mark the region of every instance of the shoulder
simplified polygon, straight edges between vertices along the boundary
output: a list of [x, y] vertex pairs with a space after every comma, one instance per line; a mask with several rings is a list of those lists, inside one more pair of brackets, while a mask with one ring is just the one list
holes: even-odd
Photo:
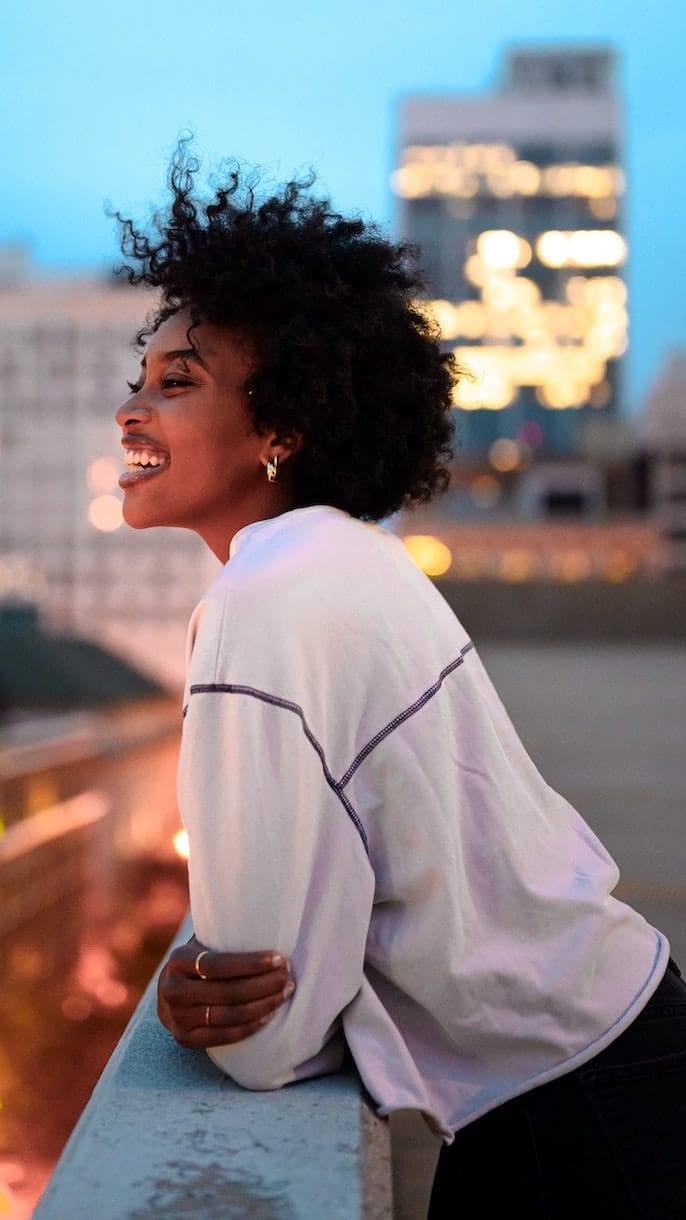
[[338, 605], [341, 613], [360, 613], [364, 605], [386, 598], [411, 573], [413, 579], [419, 576], [400, 541], [380, 526], [360, 521], [339, 510], [324, 505], [293, 511], [271, 521], [258, 523], [238, 536], [238, 546], [211, 592], [211, 597], [241, 605], [243, 611], [250, 609], [283, 622], [291, 615], [297, 620], [320, 614], [323, 608], [332, 613]]
[[391, 537], [381, 526], [361, 521], [331, 506], [313, 506], [286, 513], [270, 521], [260, 522], [239, 533], [232, 544], [232, 557], [226, 569], [236, 578], [273, 568], [301, 575], [327, 569], [331, 575], [342, 566], [363, 564], [368, 555], [381, 552]]
[[332, 507], [313, 507], [292, 512], [243, 530], [231, 558], [201, 605], [202, 631], [206, 646], [243, 668], [248, 659], [262, 668], [270, 658], [280, 656], [279, 666], [320, 671], [353, 664], [357, 672], [393, 668], [393, 659], [422, 656], [437, 649], [440, 658], [462, 632], [458, 622], [430, 581], [414, 565], [401, 541], [383, 527], [358, 520]]

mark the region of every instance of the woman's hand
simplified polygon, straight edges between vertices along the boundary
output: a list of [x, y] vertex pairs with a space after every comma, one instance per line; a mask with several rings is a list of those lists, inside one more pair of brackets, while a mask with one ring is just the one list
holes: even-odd
[[266, 1024], [277, 1009], [296, 989], [289, 975], [289, 965], [283, 955], [269, 951], [253, 953], [229, 953], [209, 951], [193, 936], [189, 942], [173, 951], [161, 972], [158, 983], [158, 1017], [180, 1045], [187, 1048], [205, 1048], [238, 1042], [255, 1033]]

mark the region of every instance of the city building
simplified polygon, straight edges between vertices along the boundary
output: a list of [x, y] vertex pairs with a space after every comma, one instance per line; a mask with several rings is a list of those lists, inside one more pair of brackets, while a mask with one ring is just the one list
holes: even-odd
[[195, 535], [179, 530], [133, 531], [122, 524], [118, 476], [123, 469], [120, 434], [112, 415], [127, 393], [126, 380], [136, 380], [140, 359], [130, 341], [153, 303], [144, 291], [110, 280], [35, 277], [27, 261], [14, 249], [0, 254], [0, 600], [38, 602], [46, 625], [97, 640], [163, 680], [177, 685], [183, 677], [185, 631], [189, 614], [216, 571], [218, 563]]
[[458, 447], [467, 463], [503, 439], [515, 443], [523, 463], [533, 456], [563, 456], [578, 452], [584, 423], [594, 416], [615, 414], [622, 401], [621, 360], [627, 346], [627, 291], [622, 275], [628, 248], [622, 232], [622, 120], [613, 53], [603, 48], [512, 49], [499, 87], [491, 93], [407, 97], [401, 105], [398, 166], [392, 176], [402, 236], [418, 246], [428, 281], [429, 306], [460, 365], [472, 374], [464, 377], [456, 397]]
[[686, 349], [677, 349], [669, 354], [653, 386], [649, 392], [641, 422], [641, 435], [649, 460], [653, 508], [667, 549], [667, 565], [670, 572], [686, 574]]

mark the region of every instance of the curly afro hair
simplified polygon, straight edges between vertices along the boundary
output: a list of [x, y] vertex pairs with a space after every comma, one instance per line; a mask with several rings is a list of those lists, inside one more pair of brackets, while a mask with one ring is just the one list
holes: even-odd
[[189, 308], [192, 328], [203, 321], [233, 329], [251, 339], [258, 365], [246, 383], [256, 433], [274, 430], [279, 438], [302, 436], [303, 447], [289, 462], [297, 507], [326, 502], [360, 518], [378, 520], [414, 502], [426, 501], [448, 485], [452, 436], [451, 409], [457, 373], [452, 356], [441, 351], [438, 332], [421, 308], [422, 279], [412, 265], [413, 249], [387, 241], [374, 225], [335, 213], [329, 201], [309, 195], [313, 179], [290, 182], [264, 198], [257, 195], [255, 175], [246, 177], [238, 165], [230, 164], [210, 203], [199, 198], [194, 188], [199, 166], [182, 139], [178, 144], [170, 169], [171, 207], [153, 218], [151, 232], [145, 232], [116, 212], [129, 282], [161, 289], [160, 304], [136, 338], [140, 344], [178, 309]]

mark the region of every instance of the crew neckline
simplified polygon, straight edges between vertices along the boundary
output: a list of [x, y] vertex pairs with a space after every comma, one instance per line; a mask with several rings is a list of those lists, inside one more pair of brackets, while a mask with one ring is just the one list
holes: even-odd
[[275, 516], [249, 523], [238, 530], [231, 540], [229, 551], [229, 562], [244, 546], [248, 539], [270, 527], [278, 529], [289, 523], [296, 518], [300, 518], [315, 513], [329, 513], [346, 517], [350, 515], [332, 505], [318, 504], [288, 510]]

